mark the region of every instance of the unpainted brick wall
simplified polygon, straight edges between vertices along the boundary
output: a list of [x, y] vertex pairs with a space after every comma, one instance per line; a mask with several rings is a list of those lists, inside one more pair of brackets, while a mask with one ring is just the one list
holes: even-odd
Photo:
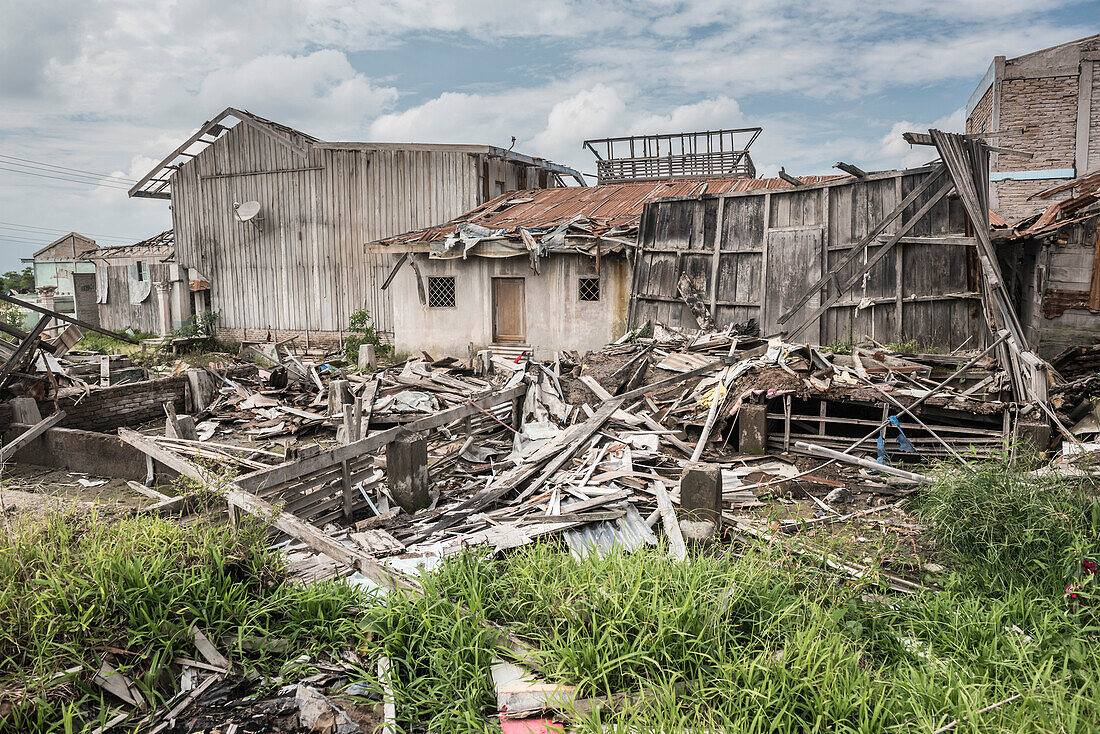
[[[171, 401], [178, 413], [186, 413], [187, 375], [180, 375], [160, 379], [116, 385], [111, 387], [96, 389], [87, 394], [60, 398], [59, 403], [66, 416], [59, 425], [63, 427], [102, 432], [165, 418], [164, 403]], [[46, 415], [54, 412], [52, 402], [44, 401], [39, 404], [41, 414]]]
[[1042, 212], [1053, 203], [1068, 197], [1070, 191], [1060, 192], [1047, 198], [1027, 198], [1045, 190], [1066, 183], [1066, 179], [1051, 179], [1017, 180], [1006, 179], [1006, 180], [992, 182], [996, 195], [996, 204], [993, 208], [1012, 226], [1026, 217]]
[[1100, 169], [1100, 62], [1093, 62], [1090, 119], [1088, 167], [1089, 172]]
[[1078, 76], [1058, 76], [1029, 79], [1002, 79], [999, 128], [1006, 133], [997, 140], [999, 145], [1018, 148], [1034, 153], [1031, 159], [1000, 153], [992, 170], [1007, 171], [1074, 168], [1078, 95]]
[[976, 106], [967, 120], [966, 131], [969, 134], [989, 132], [992, 118], [992, 114], [993, 86], [991, 85]]

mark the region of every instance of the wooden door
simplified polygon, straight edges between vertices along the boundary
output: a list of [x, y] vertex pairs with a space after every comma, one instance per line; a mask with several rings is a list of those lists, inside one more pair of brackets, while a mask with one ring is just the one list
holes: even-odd
[[524, 344], [526, 340], [525, 295], [525, 280], [521, 278], [492, 278], [492, 321], [493, 341], [497, 343], [507, 343]]
[[[790, 329], [797, 326], [820, 306], [820, 295], [816, 294], [781, 327], [777, 320], [805, 294], [809, 287], [819, 280], [822, 270], [822, 228], [809, 228], [769, 230], [766, 243], [766, 269], [762, 324], [764, 335], [774, 334], [785, 328]], [[820, 319], [816, 319], [791, 340], [816, 344], [820, 341]]]

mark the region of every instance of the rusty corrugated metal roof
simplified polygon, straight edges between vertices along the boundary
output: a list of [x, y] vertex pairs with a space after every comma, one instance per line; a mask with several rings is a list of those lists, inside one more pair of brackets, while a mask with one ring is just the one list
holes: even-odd
[[[754, 179], [738, 178], [707, 178], [649, 182], [633, 182], [585, 187], [570, 187], [516, 191], [501, 196], [444, 224], [410, 232], [382, 240], [382, 244], [393, 244], [438, 241], [453, 233], [459, 224], [468, 223], [507, 233], [518, 232], [519, 228], [534, 230], [547, 230], [580, 218], [588, 219], [599, 232], [617, 231], [624, 233], [637, 228], [645, 203], [665, 197], [678, 197], [768, 189], [790, 188], [791, 184], [779, 178]], [[806, 185], [848, 176], [842, 175], [798, 177]]]

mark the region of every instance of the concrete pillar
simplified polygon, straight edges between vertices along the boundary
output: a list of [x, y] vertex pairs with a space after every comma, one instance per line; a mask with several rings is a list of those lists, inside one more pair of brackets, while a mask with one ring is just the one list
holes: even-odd
[[170, 301], [171, 301], [170, 295], [171, 283], [167, 282], [155, 282], [153, 285], [157, 315], [157, 330], [159, 335], [165, 335], [172, 331], [172, 318]]
[[192, 317], [190, 290], [186, 269], [177, 264], [171, 264], [169, 269], [170, 285], [170, 305], [169, 310], [172, 329], [182, 327], [188, 323]]
[[377, 357], [375, 345], [371, 344], [363, 344], [359, 346], [357, 366], [360, 371], [369, 371], [373, 372], [377, 366]]
[[687, 463], [681, 475], [680, 496], [681, 517], [690, 521], [711, 521], [718, 527], [721, 523], [722, 501], [722, 482], [721, 469], [717, 465], [704, 463]]
[[429, 492], [430, 488], [427, 453], [427, 440], [416, 434], [405, 434], [386, 445], [386, 467], [387, 481], [391, 496], [404, 510], [410, 514], [427, 507], [431, 502]]
[[186, 372], [192, 404], [188, 409], [194, 412], [200, 412], [210, 405], [217, 391], [211, 377], [205, 370], [197, 369], [191, 369]]
[[1051, 427], [1048, 423], [1034, 422], [1030, 423], [1021, 421], [1017, 423], [1017, 443], [1020, 448], [1042, 454], [1050, 450], [1052, 434]]
[[23, 397], [11, 399], [10, 403], [12, 411], [12, 422], [21, 424], [34, 425], [42, 421], [42, 417], [37, 403], [33, 398]]
[[327, 409], [329, 417], [339, 417], [342, 421], [343, 411], [343, 405], [353, 403], [353, 397], [350, 390], [350, 384], [348, 380], [333, 380], [329, 382], [328, 401]]
[[169, 438], [176, 438], [194, 441], [198, 440], [195, 420], [191, 415], [177, 415], [174, 423], [171, 417], [166, 418], [166, 426], [165, 435]]
[[741, 405], [738, 413], [739, 449], [742, 454], [764, 454], [767, 450], [768, 439], [767, 432], [766, 405], [762, 404], [746, 404]]

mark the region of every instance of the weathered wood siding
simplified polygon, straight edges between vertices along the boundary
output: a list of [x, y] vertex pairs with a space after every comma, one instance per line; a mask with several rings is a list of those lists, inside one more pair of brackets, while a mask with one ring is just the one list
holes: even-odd
[[[100, 327], [116, 331], [124, 331], [131, 328], [139, 331], [157, 334], [159, 329], [159, 315], [156, 288], [152, 287], [150, 294], [145, 300], [137, 304], [130, 304], [130, 285], [131, 263], [104, 266], [100, 263], [99, 268], [106, 267], [108, 284], [107, 293], [107, 302], [98, 305]], [[152, 282], [164, 282], [170, 279], [170, 265], [158, 263], [149, 263], [149, 275]]]
[[[379, 286], [392, 266], [393, 256], [365, 253], [365, 243], [448, 220], [497, 195], [499, 184], [507, 190], [538, 184], [539, 170], [473, 153], [428, 147], [381, 148], [351, 143], [311, 143], [302, 137], [295, 140], [307, 151], [304, 155], [249, 127], [239, 123], [173, 175], [171, 185], [177, 261], [200, 271], [211, 283], [211, 309], [219, 313], [219, 329], [228, 336], [251, 339], [304, 333], [318, 342], [336, 342], [354, 310], [369, 309], [379, 329], [392, 335], [392, 301]], [[259, 227], [235, 219], [233, 202], [260, 201], [262, 220]]]
[[[779, 332], [778, 318], [835, 265], [925, 178], [926, 168], [794, 188], [670, 199], [647, 204], [642, 216], [631, 306], [632, 324], [651, 319], [667, 325], [696, 327], [694, 318], [677, 294], [677, 281], [683, 272], [703, 283], [717, 322], [722, 325], [755, 319], [765, 334]], [[954, 348], [972, 334], [983, 330], [978, 278], [966, 246], [901, 241], [859, 283], [798, 336], [798, 340], [828, 344], [858, 340], [865, 335], [882, 342], [914, 340], [927, 347]], [[949, 196], [935, 205], [907, 237], [964, 236], [966, 218], [958, 201]], [[852, 276], [882, 247], [877, 239], [862, 257], [837, 274], [839, 283]], [[792, 328], [817, 309], [823, 296], [815, 296], [784, 326]], [[931, 195], [915, 200], [902, 216], [907, 220]], [[884, 234], [897, 231], [897, 220]], [[970, 344], [986, 339], [980, 334]]]
[[1088, 304], [1094, 288], [1094, 270], [1100, 266], [1100, 235], [1096, 218], [1066, 226], [1042, 239], [1028, 239], [1001, 246], [1003, 251], [1011, 249], [1015, 260], [1004, 270], [1013, 277], [1011, 284], [1017, 294], [1020, 319], [1030, 343], [1042, 357], [1050, 359], [1069, 347], [1095, 343], [1100, 336], [1100, 314], [1089, 309]]

